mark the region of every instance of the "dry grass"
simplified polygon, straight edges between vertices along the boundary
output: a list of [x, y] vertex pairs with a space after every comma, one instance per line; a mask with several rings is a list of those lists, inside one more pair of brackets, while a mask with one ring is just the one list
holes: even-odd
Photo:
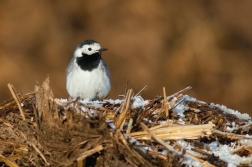
[[[252, 140], [252, 126], [249, 120], [240, 119], [217, 108], [212, 108], [206, 103], [184, 99], [183, 93], [191, 88], [189, 87], [184, 89], [166, 98], [159, 96], [149, 101], [142, 107], [136, 108], [132, 107], [135, 98], [132, 89], [127, 90], [125, 96], [119, 104], [112, 101], [106, 100], [101, 101], [98, 108], [92, 102], [88, 103], [84, 103], [78, 99], [74, 100], [70, 99], [65, 102], [54, 98], [50, 85], [48, 77], [41, 86], [37, 84], [33, 93], [23, 95], [17, 93], [12, 85], [8, 85], [13, 97], [14, 98], [0, 105], [0, 125], [1, 129], [0, 142], [0, 160], [2, 164], [14, 167], [19, 166], [130, 166], [182, 166], [183, 159], [188, 158], [199, 162], [204, 166], [225, 166], [226, 162], [215, 156], [207, 146], [209, 142], [216, 141], [220, 144], [228, 144], [235, 143], [239, 145], [240, 139]], [[241, 146], [230, 153], [248, 157], [252, 155], [252, 146]], [[174, 108], [179, 105], [185, 105], [184, 119], [174, 112]], [[236, 130], [231, 133], [226, 132], [227, 124], [235, 122], [237, 126]], [[193, 147], [189, 151], [179, 143], [181, 138]], [[166, 97], [165, 87], [163, 90], [164, 97]], [[163, 154], [162, 150], [167, 150]], [[141, 91], [136, 95], [140, 95]]]

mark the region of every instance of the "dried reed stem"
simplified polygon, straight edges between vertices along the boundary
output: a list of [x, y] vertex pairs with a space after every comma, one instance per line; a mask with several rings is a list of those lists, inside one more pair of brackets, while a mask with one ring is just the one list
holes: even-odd
[[44, 156], [40, 150], [32, 143], [29, 144], [34, 148], [34, 149], [41, 157], [43, 159], [47, 166], [50, 166], [50, 164], [49, 164]]
[[189, 90], [193, 87], [189, 86], [179, 91], [172, 96], [176, 96], [185, 92], [188, 90]]
[[164, 103], [164, 107], [167, 120], [169, 115], [169, 110], [167, 98], [166, 93], [165, 87], [163, 87]]
[[153, 139], [162, 145], [168, 150], [176, 154], [176, 155], [180, 155], [181, 153], [173, 148], [172, 146], [168, 145], [160, 138], [152, 132], [150, 130], [145, 124], [141, 122], [140, 124], [143, 130], [145, 130], [148, 134]]
[[150, 161], [145, 160], [138, 152], [133, 149], [130, 148], [127, 141], [124, 137], [120, 130], [118, 128], [116, 132], [116, 133], [118, 137], [122, 142], [126, 148], [130, 153], [131, 155], [138, 159], [141, 164], [145, 166], [151, 167], [152, 165], [148, 162]]
[[126, 134], [130, 133], [131, 129], [133, 128], [132, 123], [133, 123], [133, 119], [131, 118], [130, 118], [126, 132]]
[[141, 95], [141, 93], [147, 89], [147, 85], [143, 87], [135, 96], [137, 96]]
[[[148, 130], [152, 133], [153, 133], [157, 136], [163, 140], [182, 139], [197, 139], [203, 136], [208, 136], [212, 134], [213, 129], [214, 125], [213, 124], [195, 125], [190, 125], [172, 126], [169, 122], [164, 126], [168, 126], [166, 127], [162, 127], [161, 125], [157, 125], [160, 127], [158, 128], [156, 128], [154, 127]], [[151, 140], [151, 137], [149, 136], [149, 132], [145, 131], [141, 131], [143, 132], [135, 132], [127, 134], [129, 136], [131, 136], [137, 139], [144, 140]]]
[[1, 154], [0, 155], [0, 162], [4, 162], [5, 163], [1, 165], [1, 166], [5, 166], [4, 164], [7, 164], [5, 165], [8, 166], [13, 167], [17, 167], [19, 166], [15, 163], [11, 161], [7, 158], [5, 157]]
[[78, 162], [84, 160], [82, 159], [87, 159], [85, 158], [94, 154], [94, 153], [102, 151], [104, 148], [102, 145], [100, 145], [96, 146], [96, 147], [81, 154], [77, 159]]
[[[150, 128], [150, 130], [153, 130], [161, 128], [168, 126], [173, 126], [174, 125], [172, 121], [166, 121], [168, 122], [155, 126]], [[178, 124], [175, 125], [178, 126]]]
[[[173, 152], [173, 154], [180, 155], [182, 154], [182, 150], [181, 152], [174, 149], [172, 146], [168, 145], [160, 138], [152, 132], [150, 130], [145, 124], [141, 122], [140, 124], [143, 130], [145, 130], [148, 134], [153, 139], [157, 142], [162, 145], [169, 151]], [[189, 156], [193, 159], [197, 160], [197, 161], [201, 162], [204, 167], [215, 167], [215, 166], [211, 164], [206, 161], [200, 159], [194, 156], [189, 154], [186, 151], [185, 155]]]
[[131, 97], [132, 97], [133, 90], [131, 89], [130, 88], [127, 92], [123, 108], [122, 107], [122, 111], [116, 120], [115, 124], [116, 128], [119, 128], [124, 120], [126, 116], [129, 109]]
[[18, 106], [21, 116], [23, 120], [26, 120], [25, 117], [24, 113], [20, 104], [20, 101], [15, 90], [15, 89], [12, 84], [8, 83], [10, 84], [7, 85], [10, 91]]
[[233, 133], [223, 132], [222, 132], [218, 130], [215, 130], [212, 132], [218, 136], [225, 137], [223, 138], [236, 139], [234, 140], [241, 139], [252, 139], [252, 137], [247, 135], [238, 135]]
[[79, 161], [77, 161], [77, 167], [83, 167], [84, 165], [83, 160]]

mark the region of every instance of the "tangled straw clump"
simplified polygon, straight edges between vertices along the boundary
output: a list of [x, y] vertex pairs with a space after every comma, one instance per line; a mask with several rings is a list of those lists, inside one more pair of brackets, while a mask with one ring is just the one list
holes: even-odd
[[54, 98], [49, 82], [48, 77], [41, 86], [37, 84], [33, 93], [23, 95], [17, 93], [12, 85], [8, 85], [13, 96], [12, 100], [7, 101], [0, 106], [0, 126], [1, 130], [0, 143], [0, 164], [7, 166], [109, 166], [181, 166], [190, 164], [194, 166], [227, 166], [227, 164], [242, 165], [251, 165], [252, 147], [252, 122], [250, 117], [219, 105], [202, 102], [183, 94], [189, 87], [172, 95], [167, 97], [164, 89], [164, 96], [158, 96], [151, 100], [144, 100], [139, 93], [134, 96], [130, 88], [122, 99], [104, 99], [100, 101], [91, 101], [75, 99], [60, 99]]

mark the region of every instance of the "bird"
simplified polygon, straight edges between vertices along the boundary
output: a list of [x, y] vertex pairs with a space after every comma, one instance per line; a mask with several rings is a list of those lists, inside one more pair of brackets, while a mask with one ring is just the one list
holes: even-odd
[[87, 99], [92, 101], [95, 100], [99, 100], [107, 96], [111, 88], [110, 76], [110, 72], [105, 62], [101, 56], [102, 52], [108, 50], [107, 48], [102, 48], [98, 42], [88, 39], [90, 40], [85, 40], [80, 43], [76, 48], [74, 52], [73, 56], [66, 70], [66, 88], [68, 93], [72, 98], [77, 99], [78, 97], [81, 99]]

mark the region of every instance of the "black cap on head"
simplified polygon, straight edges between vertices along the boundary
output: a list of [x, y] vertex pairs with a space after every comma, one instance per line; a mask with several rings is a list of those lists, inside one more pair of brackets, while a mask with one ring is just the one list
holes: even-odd
[[86, 41], [82, 41], [79, 45], [79, 47], [83, 47], [81, 46], [88, 44], [89, 45], [95, 43], [99, 43], [93, 40], [84, 40]]

